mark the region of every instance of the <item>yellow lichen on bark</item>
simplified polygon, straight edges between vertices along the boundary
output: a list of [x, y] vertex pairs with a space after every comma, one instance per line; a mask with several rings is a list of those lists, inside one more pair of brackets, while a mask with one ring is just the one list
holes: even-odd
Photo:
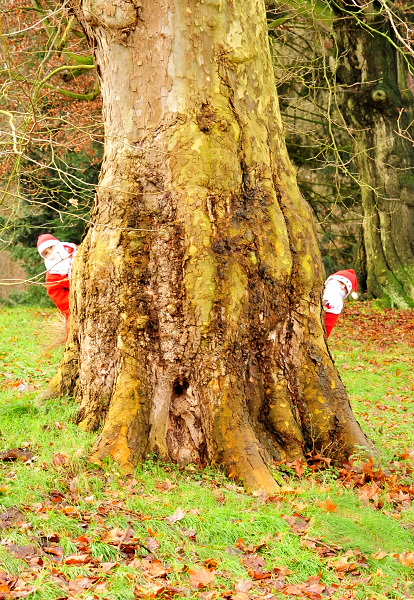
[[[144, 384], [138, 377], [136, 360], [124, 355], [119, 375], [115, 382], [115, 393], [113, 394], [103, 429], [95, 444], [95, 448], [91, 453], [90, 461], [100, 464], [105, 457], [109, 455], [118, 462], [123, 472], [127, 474], [132, 472], [138, 460], [143, 458], [146, 443], [136, 444], [137, 440], [145, 440], [145, 436], [142, 431], [136, 431], [134, 436], [131, 430], [136, 429], [141, 425], [144, 429], [148, 427], [144, 417], [148, 410], [148, 402]], [[82, 420], [79, 424], [80, 428], [88, 427]]]

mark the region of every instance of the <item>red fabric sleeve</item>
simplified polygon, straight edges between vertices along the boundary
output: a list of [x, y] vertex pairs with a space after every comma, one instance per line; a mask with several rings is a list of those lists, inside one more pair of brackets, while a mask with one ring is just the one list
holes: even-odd
[[325, 312], [325, 326], [327, 334], [328, 339], [334, 326], [339, 316], [339, 314], [329, 313], [331, 312]]
[[59, 310], [68, 318], [69, 316], [69, 283], [68, 276], [64, 276], [57, 274], [46, 273], [46, 288], [49, 296]]

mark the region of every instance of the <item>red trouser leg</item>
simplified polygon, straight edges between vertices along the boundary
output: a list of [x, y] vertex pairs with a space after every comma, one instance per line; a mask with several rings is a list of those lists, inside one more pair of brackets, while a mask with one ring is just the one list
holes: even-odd
[[334, 326], [339, 316], [339, 314], [329, 313], [331, 312], [325, 312], [325, 326], [327, 334], [328, 339]]

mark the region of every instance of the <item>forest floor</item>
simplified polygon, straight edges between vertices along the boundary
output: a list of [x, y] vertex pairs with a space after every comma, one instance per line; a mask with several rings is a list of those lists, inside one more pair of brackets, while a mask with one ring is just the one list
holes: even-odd
[[216, 469], [181, 468], [150, 459], [125, 479], [111, 461], [99, 469], [86, 461], [94, 436], [78, 430], [74, 422], [77, 407], [67, 398], [40, 402], [39, 393], [55, 370], [62, 350], [46, 348], [57, 326], [56, 311], [15, 308], [0, 311], [0, 598], [122, 600], [137, 598], [184, 598], [248, 600], [252, 598], [369, 599], [414, 598], [414, 431], [412, 425], [414, 413], [414, 311], [379, 310], [370, 303], [350, 303], [330, 339], [330, 347], [361, 425], [377, 446], [374, 462], [361, 450], [345, 468], [335, 469], [322, 457], [314, 457], [313, 464], [281, 465], [275, 475], [282, 485], [275, 496], [248, 493]]

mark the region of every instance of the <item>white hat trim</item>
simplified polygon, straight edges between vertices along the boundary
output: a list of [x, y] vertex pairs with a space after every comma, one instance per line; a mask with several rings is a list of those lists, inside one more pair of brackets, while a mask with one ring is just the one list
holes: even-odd
[[[328, 281], [333, 280], [339, 281], [344, 283], [348, 291], [346, 298], [351, 292], [352, 290], [352, 285], [351, 281], [347, 278], [343, 276], [334, 274], [329, 277], [325, 283], [325, 285]], [[353, 292], [354, 295], [357, 292]], [[355, 299], [353, 295], [351, 296]]]
[[39, 254], [42, 255], [43, 251], [47, 248], [55, 245], [59, 242], [58, 241], [57, 239], [51, 239], [43, 242], [39, 245], [38, 250]]

